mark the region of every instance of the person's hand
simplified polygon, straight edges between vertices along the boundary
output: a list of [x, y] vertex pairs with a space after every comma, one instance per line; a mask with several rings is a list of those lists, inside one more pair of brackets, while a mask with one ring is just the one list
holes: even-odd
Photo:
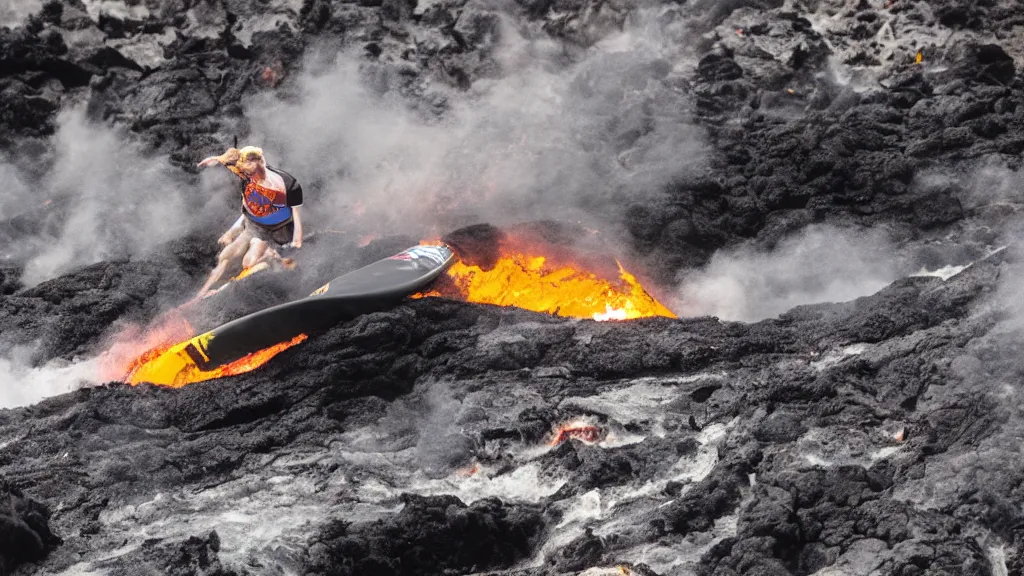
[[205, 167], [219, 162], [226, 165], [233, 165], [239, 160], [240, 154], [238, 150], [234, 148], [230, 148], [219, 156], [212, 156], [204, 159], [197, 165], [200, 167]]
[[285, 246], [295, 249], [300, 249], [302, 245], [302, 243], [301, 239], [299, 240], [294, 240]]

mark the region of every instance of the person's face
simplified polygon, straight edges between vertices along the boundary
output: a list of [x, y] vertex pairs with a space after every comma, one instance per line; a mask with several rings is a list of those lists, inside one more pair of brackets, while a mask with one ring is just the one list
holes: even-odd
[[256, 156], [251, 155], [246, 159], [244, 159], [239, 162], [240, 169], [247, 175], [253, 175], [258, 173], [262, 167], [262, 160]]

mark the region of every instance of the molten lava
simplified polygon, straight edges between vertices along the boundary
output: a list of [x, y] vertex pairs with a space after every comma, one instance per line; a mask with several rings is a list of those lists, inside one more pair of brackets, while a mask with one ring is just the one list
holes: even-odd
[[598, 426], [579, 422], [565, 424], [559, 427], [549, 444], [552, 447], [557, 446], [568, 439], [573, 438], [589, 444], [593, 444], [599, 442], [602, 438], [603, 432]]
[[[486, 269], [460, 261], [455, 262], [447, 271], [459, 293], [454, 295], [470, 302], [516, 307], [563, 316], [599, 320], [623, 320], [655, 316], [677, 318], [674, 314], [646, 291], [635, 277], [618, 264], [618, 280], [609, 280], [575, 263], [553, 263], [549, 257], [532, 251], [503, 250], [492, 268]], [[437, 291], [417, 295], [421, 297], [439, 295]]]
[[196, 338], [183, 342], [148, 357], [147, 361], [125, 377], [125, 381], [133, 385], [147, 382], [177, 388], [190, 384], [218, 378], [242, 374], [253, 370], [264, 364], [278, 354], [302, 342], [309, 337], [305, 334], [299, 334], [295, 338], [252, 353], [230, 363], [208, 370], [202, 370], [185, 350]]
[[198, 340], [209, 339], [209, 333], [194, 338], [195, 331], [177, 308], [163, 315], [146, 330], [134, 325], [122, 331], [100, 359], [99, 365], [100, 379], [104, 381], [116, 380], [135, 385], [146, 382], [178, 388], [187, 384], [246, 373], [259, 367], [281, 352], [298, 344], [307, 339], [307, 334], [301, 334], [292, 339], [252, 353], [230, 363], [204, 371], [187, 352], [188, 346]]
[[133, 385], [146, 382], [178, 388], [184, 385], [229, 376], [236, 376], [256, 369], [265, 364], [272, 358], [284, 352], [289, 348], [305, 340], [308, 336], [301, 334], [287, 341], [274, 344], [228, 364], [205, 370], [198, 364], [195, 357], [197, 344], [201, 346], [212, 337], [210, 332], [143, 355], [123, 380]]
[[125, 380], [141, 366], [154, 359], [176, 343], [190, 338], [196, 333], [189, 322], [176, 308], [164, 314], [146, 328], [133, 324], [124, 329], [115, 337], [113, 342], [99, 360], [99, 375], [101, 381]]
[[255, 265], [245, 268], [237, 275], [229, 280], [231, 281], [235, 281], [243, 279], [251, 275], [267, 269], [271, 266], [265, 262], [261, 262]]

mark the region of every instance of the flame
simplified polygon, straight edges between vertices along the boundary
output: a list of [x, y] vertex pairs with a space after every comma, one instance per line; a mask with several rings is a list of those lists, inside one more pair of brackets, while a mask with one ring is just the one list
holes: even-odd
[[160, 317], [147, 328], [134, 324], [127, 326], [114, 338], [112, 343], [99, 359], [99, 374], [101, 381], [125, 380], [141, 366], [157, 357], [175, 343], [191, 338], [196, 332], [182, 313], [178, 309], [173, 309]]
[[923, 52], [922, 50], [918, 50], [915, 57], [915, 63], [917, 64], [921, 64], [923, 60]]
[[[592, 319], [600, 321], [623, 320], [654, 316], [677, 317], [647, 292], [633, 275], [626, 271], [618, 261], [618, 281], [607, 280], [575, 264], [551, 264], [548, 257], [523, 251], [506, 251], [489, 270], [457, 260], [447, 271], [462, 298], [470, 302], [519, 307], [538, 312], [545, 312], [561, 316]], [[429, 292], [419, 293], [413, 297], [437, 296], [439, 292], [435, 289]]]
[[176, 388], [203, 381], [246, 373], [260, 367], [278, 354], [302, 342], [309, 337], [305, 334], [300, 334], [292, 339], [252, 353], [230, 363], [208, 370], [202, 370], [188, 353], [187, 347], [210, 337], [208, 333], [164, 349], [145, 354], [146, 360], [138, 365], [124, 380], [133, 386], [145, 382]]

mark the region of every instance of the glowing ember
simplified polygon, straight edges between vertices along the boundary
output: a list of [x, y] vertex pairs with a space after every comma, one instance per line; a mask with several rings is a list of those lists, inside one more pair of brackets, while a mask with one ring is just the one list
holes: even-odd
[[260, 79], [263, 84], [270, 87], [276, 87], [284, 77], [284, 67], [282, 62], [278, 60], [269, 65], [264, 67], [260, 74]]
[[464, 467], [456, 470], [455, 475], [462, 477], [471, 477], [475, 476], [480, 473], [482, 469], [479, 463], [474, 462], [471, 466]]
[[[607, 280], [590, 271], [570, 264], [552, 265], [547, 257], [523, 252], [505, 252], [489, 271], [457, 260], [448, 270], [448, 276], [452, 279], [462, 298], [470, 302], [519, 307], [529, 310], [576, 318], [589, 318], [601, 321], [631, 319], [655, 316], [675, 318], [674, 314], [649, 294], [634, 277], [619, 264], [619, 277], [617, 281]], [[416, 295], [418, 297], [437, 295], [435, 291]]]
[[561, 426], [549, 443], [550, 446], [557, 446], [567, 440], [573, 438], [591, 444], [599, 442], [602, 438], [602, 430], [596, 426], [590, 424], [578, 423], [569, 423]]

